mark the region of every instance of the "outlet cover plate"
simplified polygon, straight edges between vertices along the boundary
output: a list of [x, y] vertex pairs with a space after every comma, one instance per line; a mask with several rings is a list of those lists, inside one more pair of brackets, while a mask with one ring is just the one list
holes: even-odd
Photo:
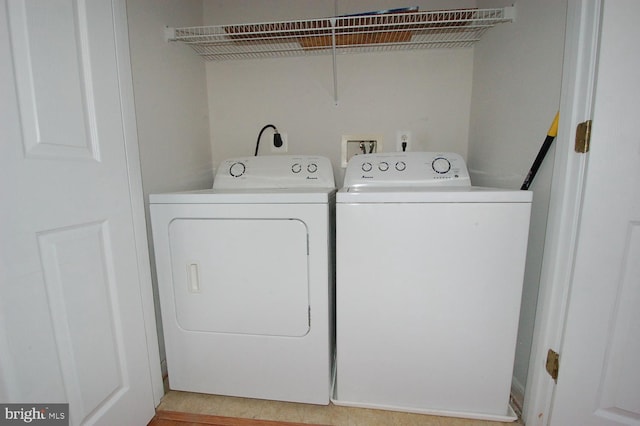
[[407, 130], [398, 130], [396, 133], [396, 151], [401, 152], [403, 151], [402, 147], [402, 143], [406, 141], [406, 147], [405, 151], [412, 151], [412, 136], [411, 131]]

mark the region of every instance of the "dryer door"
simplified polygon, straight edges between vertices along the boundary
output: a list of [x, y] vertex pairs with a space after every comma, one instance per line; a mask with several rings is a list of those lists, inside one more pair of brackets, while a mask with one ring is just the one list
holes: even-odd
[[309, 330], [309, 301], [307, 228], [303, 221], [294, 219], [190, 219], [174, 219], [169, 226], [169, 235], [177, 322], [181, 328], [191, 331], [280, 336], [304, 336]]

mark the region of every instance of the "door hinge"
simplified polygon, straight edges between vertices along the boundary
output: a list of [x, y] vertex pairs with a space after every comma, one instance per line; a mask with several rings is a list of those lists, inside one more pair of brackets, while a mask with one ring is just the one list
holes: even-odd
[[585, 153], [589, 152], [590, 146], [590, 140], [592, 121], [588, 120], [578, 124], [576, 129], [575, 146], [575, 152], [580, 153]]
[[546, 361], [546, 370], [556, 383], [557, 383], [558, 374], [559, 370], [559, 354], [551, 349], [549, 348]]

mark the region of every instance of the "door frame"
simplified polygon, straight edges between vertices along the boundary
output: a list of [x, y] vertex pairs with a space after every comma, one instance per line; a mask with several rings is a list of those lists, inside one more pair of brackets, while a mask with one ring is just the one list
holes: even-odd
[[128, 23], [125, 0], [112, 0], [114, 19], [117, 69], [120, 88], [120, 95], [122, 111], [122, 118], [124, 133], [123, 137], [125, 146], [130, 200], [132, 208], [132, 220], [137, 258], [141, 296], [147, 347], [154, 404], [157, 408], [164, 393], [164, 389], [161, 368], [154, 302], [144, 204], [144, 199], [135, 110], [132, 72], [129, 45]]
[[604, 0], [568, 0], [560, 110], [560, 117], [551, 191], [547, 228], [530, 362], [523, 408], [523, 421], [529, 426], [542, 426], [548, 423], [554, 399], [555, 383], [545, 370], [547, 352], [550, 348], [558, 353], [562, 339], [574, 267], [583, 194], [589, 154], [576, 153], [574, 149], [575, 129], [578, 123], [591, 119], [597, 67], [602, 4]]

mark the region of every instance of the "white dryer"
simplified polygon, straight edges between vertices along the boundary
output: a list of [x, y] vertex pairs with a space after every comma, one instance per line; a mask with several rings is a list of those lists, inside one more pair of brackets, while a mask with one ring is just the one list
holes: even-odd
[[532, 192], [472, 187], [464, 160], [458, 155], [450, 153], [407, 152], [370, 154], [353, 157], [347, 167], [344, 185], [336, 198], [336, 374], [333, 399], [336, 404], [452, 416], [508, 421], [517, 419], [509, 405], [532, 196]]
[[212, 190], [150, 195], [150, 209], [170, 387], [175, 390], [320, 404], [329, 404], [334, 334], [333, 314], [334, 268], [333, 254], [335, 187], [332, 166], [327, 158], [314, 156], [260, 156], [229, 159], [221, 164], [216, 174]]

